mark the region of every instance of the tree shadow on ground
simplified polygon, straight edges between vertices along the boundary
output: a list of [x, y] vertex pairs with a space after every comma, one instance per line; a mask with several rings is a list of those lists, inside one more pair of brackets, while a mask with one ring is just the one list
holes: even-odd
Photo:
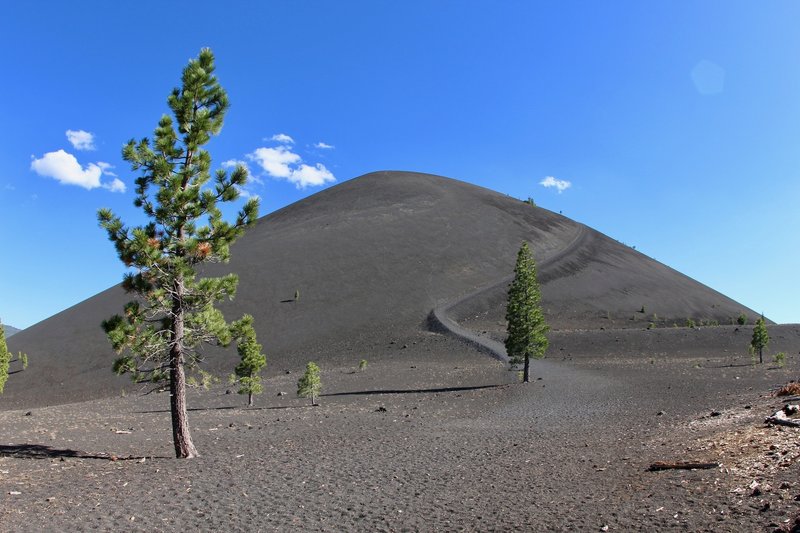
[[450, 392], [457, 392], [497, 388], [501, 388], [506, 386], [504, 383], [497, 385], [468, 386], [458, 387], [431, 388], [427, 389], [390, 389], [344, 392], [322, 394], [321, 397], [347, 396], [356, 395], [374, 395], [397, 394], [443, 393]]
[[[239, 406], [222, 406], [220, 407], [209, 407], [187, 408], [187, 412], [207, 411], [224, 410], [234, 410], [239, 408]], [[172, 411], [169, 409], [158, 409], [160, 410], [137, 411], [134, 413], [141, 414], [150, 414], [169, 413]]]
[[732, 368], [736, 368], [749, 367], [754, 365], [751, 363], [746, 363], [736, 364], [730, 363], [732, 364], [714, 365], [703, 365], [703, 368], [711, 369]]
[[0, 445], [0, 457], [36, 459], [67, 458], [96, 459], [112, 461], [140, 460], [144, 457], [139, 456], [135, 457], [133, 456], [119, 457], [114, 455], [102, 453], [89, 453], [77, 450], [57, 448], [44, 445], [34, 444], [20, 444], [18, 445]]

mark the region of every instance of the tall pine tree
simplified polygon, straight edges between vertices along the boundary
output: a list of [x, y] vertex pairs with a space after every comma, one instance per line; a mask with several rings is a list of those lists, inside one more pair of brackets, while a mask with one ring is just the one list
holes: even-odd
[[149, 221], [146, 225], [129, 228], [108, 209], [99, 210], [99, 223], [107, 232], [120, 258], [131, 271], [124, 276], [123, 288], [135, 298], [124, 307], [124, 313], [103, 321], [103, 327], [114, 349], [120, 354], [113, 367], [117, 373], [131, 372], [135, 381], [169, 382], [174, 447], [177, 458], [188, 458], [198, 455], [190, 435], [186, 402], [186, 368], [192, 369], [202, 360], [197, 348], [204, 344], [228, 344], [231, 339], [230, 327], [214, 304], [235, 294], [239, 277], [233, 274], [217, 278], [197, 278], [196, 269], [203, 263], [228, 261], [230, 245], [257, 219], [258, 200], [250, 198], [233, 222], [224, 221], [218, 203], [235, 201], [239, 196], [238, 188], [247, 183], [247, 170], [240, 165], [228, 175], [223, 169], [216, 172], [211, 186], [211, 157], [202, 147], [221, 130], [224, 116], [229, 106], [227, 95], [214, 76], [214, 57], [210, 49], [205, 49], [183, 69], [181, 87], [173, 90], [167, 101], [175, 120], [167, 115], [161, 117], [153, 139], [131, 140], [123, 149], [122, 156], [140, 176], [137, 180], [135, 205], [143, 210]]
[[515, 276], [509, 288], [506, 318], [508, 323], [505, 344], [506, 350], [512, 365], [524, 364], [523, 382], [528, 383], [530, 379], [530, 358], [543, 358], [549, 343], [546, 335], [549, 330], [544, 318], [540, 303], [540, 289], [537, 278], [536, 265], [527, 243], [523, 243], [519, 251], [514, 271]]

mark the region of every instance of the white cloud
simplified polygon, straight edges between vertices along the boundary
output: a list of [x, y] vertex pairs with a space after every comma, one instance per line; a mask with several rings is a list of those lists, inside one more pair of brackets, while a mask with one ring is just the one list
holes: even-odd
[[324, 165], [318, 163], [313, 167], [302, 163], [298, 168], [292, 170], [291, 175], [286, 179], [295, 184], [297, 188], [305, 188], [309, 186], [320, 186], [336, 180], [334, 176]]
[[269, 176], [286, 180], [296, 185], [299, 189], [311, 186], [320, 186], [326, 183], [336, 181], [335, 175], [323, 165], [318, 163], [313, 166], [303, 163], [302, 158], [285, 146], [279, 146], [275, 148], [262, 147], [247, 155], [248, 159], [257, 163]]
[[257, 148], [253, 153], [246, 156], [259, 164], [267, 174], [273, 177], [284, 178], [288, 179], [292, 173], [290, 166], [301, 162], [301, 157], [284, 146], [280, 146], [276, 148]]
[[104, 162], [90, 163], [83, 168], [74, 156], [62, 150], [46, 153], [40, 158], [33, 158], [30, 169], [42, 176], [52, 178], [66, 185], [76, 185], [89, 190], [102, 187], [113, 192], [122, 192], [126, 190], [123, 182], [116, 177], [109, 183], [101, 184], [100, 178], [104, 174], [115, 176], [107, 169], [114, 168], [109, 164]]
[[547, 188], [556, 188], [560, 194], [565, 190], [571, 187], [571, 181], [557, 179], [552, 176], [548, 176], [539, 182], [539, 184]]
[[268, 140], [270, 140], [275, 141], [286, 144], [294, 144], [294, 139], [288, 135], [283, 133], [279, 133], [274, 135]]
[[334, 149], [335, 147], [324, 142], [319, 142], [314, 145], [314, 146], [319, 149]]
[[53, 178], [63, 184], [80, 186], [88, 190], [99, 187], [102, 168], [96, 164], [91, 163], [84, 169], [73, 155], [61, 150], [47, 153], [41, 158], [34, 159], [31, 164], [31, 169], [41, 176]]
[[101, 168], [102, 172], [104, 175], [113, 176], [118, 176], [114, 173], [110, 169], [116, 168], [115, 167], [105, 162], [99, 162], [95, 163]]
[[68, 140], [76, 150], [95, 150], [96, 148], [94, 144], [94, 134], [81, 130], [66, 130], [66, 136]]
[[120, 179], [115, 177], [111, 182], [105, 183], [101, 185], [103, 188], [108, 190], [113, 193], [122, 193], [126, 192], [126, 185]]

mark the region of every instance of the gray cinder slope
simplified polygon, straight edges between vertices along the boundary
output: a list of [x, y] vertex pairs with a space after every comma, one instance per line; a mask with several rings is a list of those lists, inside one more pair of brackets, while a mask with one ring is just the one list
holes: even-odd
[[[487, 189], [437, 176], [405, 172], [378, 172], [356, 178], [316, 194], [260, 219], [233, 248], [230, 265], [213, 265], [207, 271], [213, 275], [230, 270], [240, 274], [238, 297], [222, 307], [228, 319], [246, 312], [254, 315], [258, 335], [268, 354], [268, 373], [299, 367], [313, 355], [324, 364], [352, 350], [360, 359], [359, 343], [422, 328], [432, 308], [504, 279], [510, 274], [521, 241], [529, 240], [538, 262], [550, 260], [542, 275], [544, 304], [555, 327], [568, 327], [571, 321], [589, 321], [600, 312], [627, 313], [657, 302], [659, 315], [681, 317], [702, 309], [709, 318], [735, 316], [743, 307], [720, 294], [572, 220]], [[118, 393], [129, 380], [111, 375], [113, 354], [98, 324], [105, 318], [120, 311], [127, 298], [116, 286], [17, 334], [9, 343], [12, 350], [25, 350], [30, 356], [31, 368], [8, 382], [3, 404], [57, 403]], [[213, 370], [229, 372], [236, 358], [233, 349], [207, 357]], [[468, 300], [471, 306], [493, 303], [479, 299]], [[502, 290], [488, 296], [497, 300]]]

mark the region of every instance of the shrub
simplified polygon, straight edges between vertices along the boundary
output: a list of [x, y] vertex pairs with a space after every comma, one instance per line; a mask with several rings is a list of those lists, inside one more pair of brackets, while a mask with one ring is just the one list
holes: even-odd
[[359, 363], [358, 367], [359, 371], [363, 371], [367, 369], [368, 363], [366, 359], [362, 359]]
[[697, 327], [696, 326], [696, 322], [691, 318], [687, 318], [686, 323], [686, 327], [693, 328]]
[[773, 359], [776, 364], [779, 368], [781, 368], [785, 365], [786, 355], [784, 352], [777, 352], [773, 357]]
[[746, 325], [747, 321], [747, 317], [744, 313], [740, 313], [737, 318], [736, 321], [738, 325]]

